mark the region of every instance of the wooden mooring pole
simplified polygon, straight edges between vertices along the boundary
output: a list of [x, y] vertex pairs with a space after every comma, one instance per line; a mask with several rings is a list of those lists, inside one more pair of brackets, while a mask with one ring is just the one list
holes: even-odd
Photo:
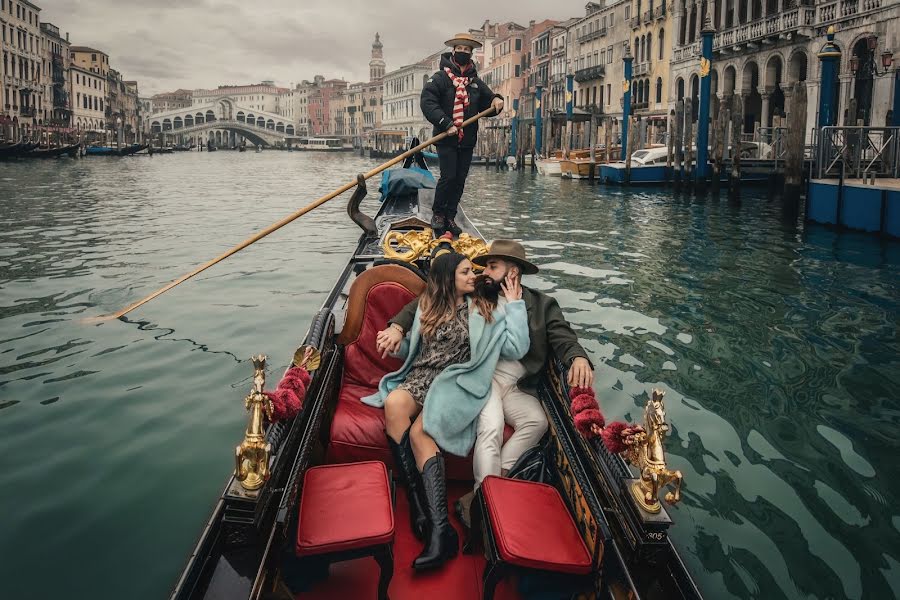
[[727, 126], [730, 115], [730, 110], [723, 102], [719, 102], [716, 123], [716, 127], [713, 133], [713, 160], [714, 166], [712, 188], [714, 193], [719, 193], [720, 189], [724, 154], [725, 147], [727, 146]]
[[736, 197], [740, 195], [739, 194], [741, 179], [741, 166], [740, 162], [741, 148], [741, 134], [743, 127], [743, 102], [740, 95], [734, 94], [732, 97], [733, 108], [732, 109], [732, 129], [731, 152], [731, 170], [729, 182], [729, 194]]
[[683, 167], [684, 151], [683, 147], [684, 139], [684, 113], [685, 105], [683, 100], [678, 100], [676, 104], [675, 115], [675, 139], [674, 158], [675, 162], [674, 171], [674, 177], [676, 190], [680, 189], [683, 176]]
[[805, 139], [805, 127], [807, 112], [807, 94], [806, 87], [803, 82], [799, 82], [794, 85], [792, 97], [791, 117], [787, 124], [785, 172], [785, 180], [783, 194], [784, 203], [794, 209], [799, 209], [802, 192], [802, 182]]
[[694, 180], [694, 158], [695, 152], [693, 140], [694, 140], [693, 123], [693, 99], [689, 97], [685, 99], [685, 125], [684, 140], [686, 171], [686, 184], [690, 190], [693, 188]]

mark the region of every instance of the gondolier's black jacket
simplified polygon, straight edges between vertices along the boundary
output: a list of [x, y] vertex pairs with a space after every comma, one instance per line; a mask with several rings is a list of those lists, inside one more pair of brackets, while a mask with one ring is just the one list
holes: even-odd
[[[575, 357], [582, 357], [590, 361], [584, 348], [579, 344], [577, 336], [565, 318], [557, 301], [543, 292], [522, 286], [529, 327], [530, 346], [526, 355], [520, 361], [526, 372], [517, 384], [521, 390], [536, 396], [536, 390], [540, 374], [545, 367], [551, 348], [568, 369]], [[418, 305], [418, 297], [409, 303], [393, 318], [388, 322], [398, 324], [406, 333], [411, 329]]]
[[[428, 79], [422, 90], [420, 101], [421, 109], [425, 117], [434, 127], [433, 135], [437, 135], [452, 127], [452, 115], [455, 98], [455, 88], [450, 78], [444, 70], [448, 66], [456, 76], [463, 76], [458, 65], [451, 60], [450, 52], [442, 54], [440, 69]], [[475, 64], [473, 61], [464, 74], [471, 79], [467, 89], [470, 103], [464, 110], [464, 119], [467, 119], [489, 108], [494, 98], [504, 98], [493, 92], [477, 75]], [[464, 128], [464, 138], [460, 142], [456, 136], [449, 136], [435, 144], [442, 146], [458, 146], [462, 148], [473, 148], [477, 142], [478, 121]]]

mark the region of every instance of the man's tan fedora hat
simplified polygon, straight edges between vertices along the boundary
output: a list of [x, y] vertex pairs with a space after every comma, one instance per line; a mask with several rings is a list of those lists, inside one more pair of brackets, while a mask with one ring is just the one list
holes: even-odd
[[499, 259], [512, 261], [520, 265], [522, 269], [522, 273], [528, 275], [537, 273], [539, 270], [537, 266], [527, 260], [524, 247], [520, 243], [510, 240], [496, 240], [492, 242], [486, 255], [479, 256], [472, 259], [473, 263], [482, 267], [486, 266], [487, 261], [491, 259]]
[[468, 33], [458, 33], [452, 38], [446, 41], [445, 45], [452, 48], [458, 45], [466, 45], [472, 48], [480, 48], [484, 45]]

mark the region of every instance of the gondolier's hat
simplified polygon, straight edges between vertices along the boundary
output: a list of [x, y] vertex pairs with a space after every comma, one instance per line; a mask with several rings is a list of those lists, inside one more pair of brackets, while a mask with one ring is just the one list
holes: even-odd
[[476, 257], [471, 261], [475, 264], [482, 267], [486, 266], [487, 261], [491, 259], [499, 259], [514, 262], [520, 266], [524, 275], [536, 274], [539, 270], [537, 266], [527, 260], [524, 247], [518, 242], [510, 240], [494, 240], [491, 244], [487, 254]]
[[458, 45], [464, 45], [469, 46], [474, 49], [477, 48], [481, 48], [483, 44], [477, 40], [471, 35], [467, 33], [458, 33], [452, 38], [446, 41], [445, 45], [452, 48]]

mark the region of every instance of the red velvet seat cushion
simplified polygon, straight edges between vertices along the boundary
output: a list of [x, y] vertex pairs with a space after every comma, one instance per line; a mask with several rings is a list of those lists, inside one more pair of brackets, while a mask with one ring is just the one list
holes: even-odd
[[299, 520], [296, 544], [296, 555], [304, 556], [363, 548], [391, 542], [394, 536], [394, 523], [389, 481], [385, 465], [377, 460], [363, 463], [318, 466], [308, 469], [305, 475], [299, 511]]
[[558, 491], [553, 486], [539, 483], [489, 476], [483, 480], [481, 488], [500, 557], [506, 562], [518, 566], [575, 574], [589, 574], [592, 567], [591, 556], [579, 533], [574, 521]]

